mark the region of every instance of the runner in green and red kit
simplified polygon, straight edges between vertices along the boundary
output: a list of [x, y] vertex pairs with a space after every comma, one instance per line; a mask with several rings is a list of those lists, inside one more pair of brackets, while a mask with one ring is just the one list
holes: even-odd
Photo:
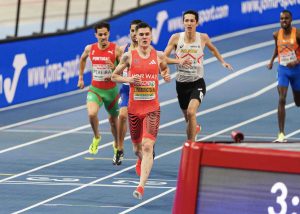
[[101, 136], [99, 132], [99, 124], [98, 113], [100, 108], [104, 103], [104, 106], [109, 115], [108, 116], [114, 140], [114, 158], [118, 152], [116, 148], [118, 138], [117, 137], [117, 129], [119, 109], [118, 104], [119, 93], [118, 92], [118, 87], [115, 82], [111, 82], [111, 76], [116, 64], [122, 54], [122, 50], [115, 44], [109, 41], [110, 25], [104, 21], [95, 26], [95, 37], [97, 38], [98, 42], [86, 46], [84, 51], [81, 56], [80, 60], [80, 64], [78, 86], [80, 89], [84, 88], [83, 74], [86, 65], [86, 61], [89, 56], [92, 64], [92, 82], [87, 95], [87, 108], [89, 119], [94, 135], [93, 141], [89, 148], [89, 152], [92, 154], [97, 154], [98, 150], [98, 146], [101, 139]]

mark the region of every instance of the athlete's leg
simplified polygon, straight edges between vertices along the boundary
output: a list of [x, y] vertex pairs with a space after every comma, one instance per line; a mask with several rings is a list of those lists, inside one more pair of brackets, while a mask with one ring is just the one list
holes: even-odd
[[111, 128], [111, 132], [113, 136], [114, 140], [114, 146], [115, 148], [118, 141], [118, 132], [117, 128], [118, 124], [118, 116], [115, 116], [109, 115], [109, 121]]
[[149, 176], [153, 165], [153, 148], [155, 141], [154, 141], [151, 139], [147, 138], [143, 138], [142, 143], [142, 153], [143, 155], [141, 165], [141, 173], [139, 185], [140, 186], [144, 187]]
[[188, 140], [193, 141], [195, 140], [196, 134], [196, 129], [197, 123], [196, 114], [198, 109], [200, 105], [200, 103], [198, 99], [192, 99], [189, 104], [187, 111], [187, 136]]
[[278, 122], [279, 132], [284, 134], [285, 122], [285, 117], [286, 113], [285, 110], [286, 98], [288, 89], [287, 87], [283, 87], [279, 86], [277, 87], [278, 91], [279, 98], [278, 105], [278, 115], [277, 113], [278, 118]]
[[294, 101], [296, 106], [299, 107], [300, 107], [300, 91], [293, 90]]
[[141, 199], [144, 193], [144, 187], [147, 181], [153, 166], [153, 149], [156, 139], [158, 132], [160, 121], [160, 110], [159, 110], [152, 112], [148, 113], [146, 117], [143, 121], [143, 128], [144, 130], [142, 142], [142, 157], [141, 168], [140, 181], [138, 186], [134, 192], [133, 191], [133, 196], [136, 198]]
[[128, 114], [127, 107], [121, 107], [120, 110], [119, 115], [118, 132], [118, 150], [123, 150], [124, 146], [124, 139], [126, 135], [127, 131], [127, 126]]
[[136, 156], [140, 159], [142, 159], [142, 153], [141, 151], [142, 147], [141, 147], [143, 132], [143, 118], [131, 113], [128, 113], [129, 128], [132, 142], [133, 146], [133, 150]]
[[90, 123], [93, 131], [94, 137], [98, 139], [100, 136], [99, 129], [99, 125], [98, 112], [100, 107], [99, 106], [96, 102], [87, 102], [87, 108], [89, 120]]

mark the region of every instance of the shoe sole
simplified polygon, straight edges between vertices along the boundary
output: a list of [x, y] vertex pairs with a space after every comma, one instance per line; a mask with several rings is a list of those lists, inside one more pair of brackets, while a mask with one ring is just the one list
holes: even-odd
[[272, 142], [277, 143], [286, 143], [287, 141], [288, 140], [278, 141], [280, 140], [275, 140]]
[[142, 196], [143, 197], [138, 191], [134, 191], [133, 193], [133, 197], [137, 199], [142, 200]]

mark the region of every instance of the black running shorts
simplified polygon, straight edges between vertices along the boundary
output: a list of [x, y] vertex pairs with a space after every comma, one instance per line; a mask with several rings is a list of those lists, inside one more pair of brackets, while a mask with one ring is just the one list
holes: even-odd
[[195, 99], [199, 100], [200, 104], [201, 103], [206, 93], [206, 87], [205, 82], [203, 78], [200, 78], [200, 79], [193, 82], [177, 82], [176, 80], [176, 87], [177, 95], [180, 107], [182, 110], [186, 110], [188, 107], [190, 100]]

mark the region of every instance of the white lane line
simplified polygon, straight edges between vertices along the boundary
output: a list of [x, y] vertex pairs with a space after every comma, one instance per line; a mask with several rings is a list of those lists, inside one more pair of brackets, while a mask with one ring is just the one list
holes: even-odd
[[[45, 137], [41, 138], [31, 141], [21, 144], [20, 144], [16, 146], [10, 147], [6, 149], [0, 150], [0, 154], [4, 153], [21, 148], [27, 146], [42, 142], [47, 140], [51, 139], [65, 135], [79, 131], [90, 127], [89, 123], [88, 125], [81, 126], [76, 128], [65, 131], [55, 134]], [[102, 120], [98, 123], [101, 124], [108, 123], [108, 119], [104, 120]]]
[[[266, 30], [274, 28], [280, 28], [280, 24], [278, 23], [273, 23], [275, 24], [270, 24], [256, 27], [244, 29], [245, 30], [236, 31], [232, 33], [225, 34], [220, 36], [214, 37], [211, 40], [214, 42], [231, 38], [238, 36], [255, 32]], [[299, 24], [300, 22], [300, 20], [293, 20], [293, 24]]]
[[162, 197], [165, 195], [166, 195], [176, 190], [176, 188], [173, 188], [156, 196], [144, 201], [141, 203], [126, 210], [119, 213], [120, 214], [125, 214], [142, 206], [146, 204], [151, 202], [152, 201]]
[[289, 138], [299, 133], [300, 133], [300, 129], [297, 130], [291, 133], [286, 135], [286, 138]]
[[[244, 68], [228, 75], [225, 77], [211, 84], [207, 87], [207, 91], [209, 91], [219, 86], [224, 83], [241, 75], [251, 71], [258, 68], [265, 66], [266, 66], [269, 61], [270, 60], [265, 60], [247, 67]], [[169, 104], [178, 102], [177, 98], [176, 98], [161, 102], [161, 106], [169, 105]]]
[[43, 102], [50, 101], [56, 99], [74, 95], [79, 94], [88, 90], [88, 87], [87, 87], [82, 90], [77, 90], [64, 93], [48, 97], [36, 100], [30, 101], [24, 103], [18, 104], [11, 106], [10, 106], [3, 108], [0, 109], [0, 112], [17, 108], [26, 106]]
[[[273, 83], [262, 89], [256, 92], [246, 96], [236, 99], [208, 109], [203, 110], [197, 113], [196, 116], [200, 116], [203, 115], [219, 110], [236, 104], [252, 99], [256, 98], [269, 90], [275, 87], [276, 87], [277, 83]], [[184, 118], [180, 118], [164, 124], [159, 127], [162, 128], [170, 126], [184, 121], [186, 120]]]
[[[9, 182], [1, 183], [0, 185], [25, 185], [44, 186], [81, 186], [86, 184], [84, 183], [68, 183], [66, 182], [62, 183], [46, 182], [28, 181], [7, 181]], [[136, 188], [136, 187], [139, 183], [139, 181], [134, 182], [137, 184], [133, 185], [121, 185], [103, 184], [97, 184], [89, 185], [89, 187], [101, 187], [120, 188]], [[146, 188], [153, 189], [167, 189], [174, 188], [174, 186], [162, 186], [146, 185]]]
[[[23, 213], [24, 212], [32, 209], [41, 205], [49, 202], [82, 189], [99, 182], [115, 176], [134, 168], [136, 166], [134, 165], [127, 167], [119, 171], [106, 176], [93, 181], [68, 191], [55, 196], [39, 202], [23, 209], [15, 212], [13, 214]], [[219, 131], [198, 140], [199, 141], [203, 141], [216, 136], [220, 134], [222, 134], [228, 131], [230, 131], [239, 127], [256, 121], [269, 116], [273, 114], [277, 113], [277, 109], [275, 109], [270, 111], [252, 118], [239, 123], [222, 130]], [[181, 146], [174, 149], [156, 156], [155, 159], [159, 159], [163, 157], [178, 151], [181, 150], [182, 146]], [[292, 107], [296, 105], [293, 103], [289, 103], [291, 104], [286, 105], [286, 109], [287, 109]], [[174, 188], [173, 192], [176, 189]], [[157, 195], [156, 198], [158, 198]], [[143, 204], [145, 204], [144, 201]]]
[[84, 105], [82, 106], [80, 106], [65, 110], [51, 114], [50, 114], [36, 118], [34, 118], [27, 120], [12, 124], [5, 126], [0, 127], [0, 131], [8, 129], [19, 126], [24, 125], [30, 123], [36, 122], [42, 120], [48, 119], [51, 118], [65, 114], [66, 114], [81, 110], [86, 109], [86, 106]]
[[45, 204], [43, 206], [59, 207], [57, 206], [65, 207], [81, 207], [96, 208], [117, 208], [122, 209], [126, 208], [126, 209], [130, 207], [121, 206], [107, 205], [100, 206], [102, 205], [92, 205], [76, 204], [77, 205], [73, 204]]

